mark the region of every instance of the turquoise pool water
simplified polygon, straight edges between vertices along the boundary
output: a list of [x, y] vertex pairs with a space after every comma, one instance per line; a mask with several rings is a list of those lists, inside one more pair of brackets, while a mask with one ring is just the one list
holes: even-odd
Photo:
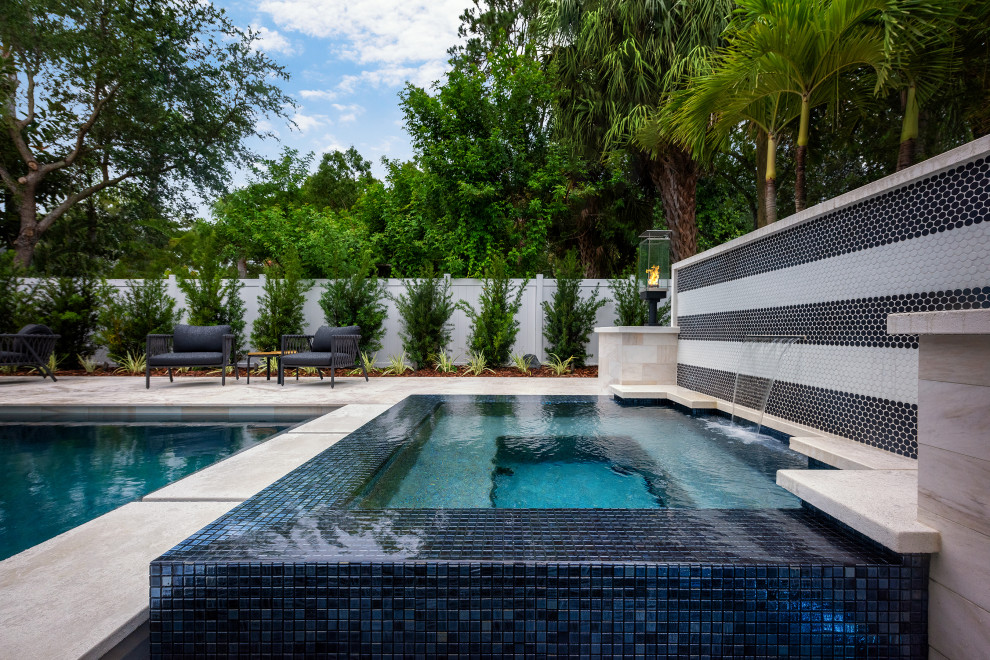
[[246, 448], [259, 444], [286, 426], [254, 424], [211, 424], [141, 425], [117, 424], [0, 424], [0, 552], [0, 559], [4, 559], [149, 493]]
[[409, 508], [797, 508], [801, 501], [775, 484], [776, 470], [808, 468], [808, 458], [790, 450], [784, 441], [739, 427], [719, 417], [692, 417], [671, 408], [652, 406], [625, 406], [605, 398], [588, 401], [556, 401], [532, 397], [517, 397], [508, 401], [487, 402], [453, 397], [441, 404], [408, 445], [386, 464], [351, 504], [362, 509]]

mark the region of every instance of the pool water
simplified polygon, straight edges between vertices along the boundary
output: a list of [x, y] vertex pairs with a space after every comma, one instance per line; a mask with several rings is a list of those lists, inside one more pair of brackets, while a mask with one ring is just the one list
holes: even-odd
[[233, 424], [136, 424], [0, 424], [0, 553], [0, 559], [4, 559], [145, 495], [242, 450], [259, 444], [286, 426], [243, 423]]
[[784, 441], [733, 425], [729, 420], [717, 417], [693, 417], [670, 408], [655, 406], [625, 406], [605, 398], [589, 401], [557, 400], [533, 397], [519, 397], [499, 401], [445, 400], [417, 430], [412, 440], [377, 473], [350, 504], [357, 509], [408, 508], [670, 508], [721, 509], [798, 508], [801, 501], [775, 484], [776, 470], [808, 468], [808, 458], [789, 449]]

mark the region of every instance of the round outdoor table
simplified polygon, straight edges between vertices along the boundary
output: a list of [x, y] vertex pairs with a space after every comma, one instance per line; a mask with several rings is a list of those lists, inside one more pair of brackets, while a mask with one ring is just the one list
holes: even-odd
[[[251, 358], [273, 357], [277, 358], [282, 355], [281, 351], [259, 351], [257, 352], [251, 352], [247, 353], [247, 383], [250, 384], [251, 364]], [[266, 360], [266, 380], [270, 381], [271, 371], [271, 360]], [[294, 353], [296, 351], [287, 351], [286, 354]]]

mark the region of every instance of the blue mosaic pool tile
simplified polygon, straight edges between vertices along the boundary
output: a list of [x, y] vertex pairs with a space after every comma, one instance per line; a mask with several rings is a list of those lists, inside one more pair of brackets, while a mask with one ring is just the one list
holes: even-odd
[[[927, 656], [927, 557], [893, 553], [838, 526], [816, 510], [657, 510], [593, 509], [347, 510], [348, 499], [405, 443], [423, 431], [440, 403], [458, 404], [458, 397], [410, 397], [160, 557], [150, 566], [151, 657], [301, 656], [325, 658], [443, 656], [488, 657], [560, 656], [921, 658]], [[512, 403], [493, 396], [488, 403]]]

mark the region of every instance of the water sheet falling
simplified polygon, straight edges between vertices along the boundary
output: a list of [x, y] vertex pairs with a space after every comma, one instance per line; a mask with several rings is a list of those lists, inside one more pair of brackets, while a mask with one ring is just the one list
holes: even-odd
[[745, 335], [743, 344], [735, 377], [732, 401], [732, 423], [736, 422], [736, 403], [756, 410], [759, 414], [757, 432], [761, 429], [767, 403], [774, 384], [777, 378], [782, 361], [791, 345], [804, 339], [804, 335]]

